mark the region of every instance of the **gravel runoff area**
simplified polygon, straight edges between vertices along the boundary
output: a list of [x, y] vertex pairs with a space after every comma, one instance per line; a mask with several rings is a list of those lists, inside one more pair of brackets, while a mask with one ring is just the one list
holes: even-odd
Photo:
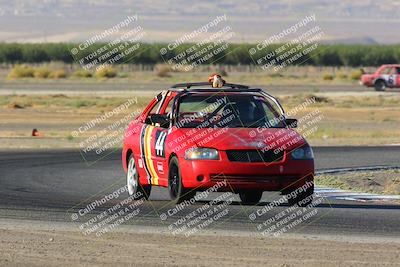
[[180, 235], [175, 236], [161, 231], [156, 228], [144, 228], [136, 229], [132, 226], [119, 228], [118, 230], [100, 237], [88, 237], [83, 235], [70, 223], [55, 223], [6, 219], [0, 219], [0, 266], [119, 266], [123, 265], [132, 266], [266, 266], [398, 266], [400, 259], [400, 242], [375, 239], [369, 239], [365, 240], [352, 237], [316, 236], [286, 236], [277, 238], [257, 236], [239, 232], [218, 232], [213, 231], [187, 237]]

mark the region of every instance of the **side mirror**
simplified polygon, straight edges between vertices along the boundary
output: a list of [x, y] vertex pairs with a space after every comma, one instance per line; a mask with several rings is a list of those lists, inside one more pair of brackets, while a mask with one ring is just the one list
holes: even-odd
[[160, 126], [161, 127], [166, 128], [169, 126], [170, 120], [167, 114], [151, 114], [147, 117], [146, 122], [146, 123], [151, 124], [159, 124]]
[[287, 118], [285, 120], [285, 124], [290, 128], [297, 128], [298, 124], [298, 123], [297, 119]]

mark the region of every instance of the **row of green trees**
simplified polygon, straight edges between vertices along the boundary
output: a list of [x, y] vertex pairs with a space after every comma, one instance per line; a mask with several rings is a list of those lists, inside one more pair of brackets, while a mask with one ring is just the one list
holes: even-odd
[[[298, 64], [324, 66], [350, 66], [354, 67], [363, 66], [375, 66], [383, 64], [396, 63], [400, 63], [400, 45], [319, 45], [313, 52], [298, 59], [292, 64]], [[53, 61], [59, 61], [67, 63], [73, 63], [107, 44], [99, 44], [91, 45], [88, 49], [78, 50], [77, 54], [73, 56], [71, 52], [76, 45], [63, 43], [26, 44], [12, 43], [0, 43], [0, 63], [41, 63]], [[167, 44], [155, 44], [141, 43], [140, 48], [115, 63], [150, 64], [163, 63], [167, 60], [190, 48], [194, 44], [184, 44], [173, 50], [165, 49], [166, 53], [161, 56], [160, 49], [167, 48]], [[207, 63], [230, 64], [234, 65], [241, 64], [245, 65], [250, 64], [254, 64], [254, 59], [277, 49], [281, 45], [272, 45], [256, 53], [252, 58], [249, 54], [249, 50], [256, 46], [253, 44], [230, 44], [227, 49], [219, 52], [218, 55], [211, 58], [202, 63]], [[129, 49], [129, 47], [125, 47], [123, 50]]]

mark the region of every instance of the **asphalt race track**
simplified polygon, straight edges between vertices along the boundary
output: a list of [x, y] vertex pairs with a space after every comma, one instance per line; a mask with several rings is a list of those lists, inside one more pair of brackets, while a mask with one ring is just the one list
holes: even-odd
[[[0, 218], [30, 219], [37, 220], [71, 222], [71, 216], [91, 202], [125, 185], [125, 177], [121, 166], [120, 151], [113, 152], [104, 158], [92, 164], [85, 163], [79, 151], [67, 150], [53, 150], [49, 151], [14, 151], [0, 152]], [[400, 237], [400, 205], [380, 203], [366, 203], [351, 201], [331, 201], [323, 200], [316, 208], [318, 214], [304, 226], [296, 228], [292, 231], [302, 234], [325, 234], [396, 238]], [[320, 147], [314, 148], [317, 170], [324, 170], [334, 168], [371, 166], [380, 165], [399, 166], [400, 146], [385, 146], [383, 147]], [[207, 202], [202, 200], [163, 221], [159, 216], [174, 206], [168, 202], [169, 198], [165, 189], [153, 189], [151, 201], [142, 203], [140, 214], [127, 224], [165, 227]], [[221, 223], [213, 224], [211, 228], [250, 231], [257, 231], [256, 225], [263, 222], [265, 218], [261, 216], [251, 221], [248, 216], [266, 205], [271, 198], [271, 194], [264, 194], [263, 202], [256, 206], [243, 206], [235, 200], [229, 207], [229, 217]], [[119, 202], [114, 199], [92, 212], [99, 213]], [[284, 203], [270, 212], [278, 212], [289, 207]], [[79, 218], [76, 222], [84, 222], [86, 218]], [[122, 194], [119, 199], [125, 199], [126, 195]]]

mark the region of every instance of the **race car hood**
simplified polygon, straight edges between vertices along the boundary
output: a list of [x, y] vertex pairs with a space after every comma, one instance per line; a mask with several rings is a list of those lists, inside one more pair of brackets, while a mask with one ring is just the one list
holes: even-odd
[[291, 150], [296, 147], [306, 144], [305, 140], [302, 136], [292, 129], [280, 128], [214, 128], [192, 129], [180, 128], [179, 131], [186, 136], [186, 140], [198, 147], [204, 147], [215, 148], [219, 150], [253, 149], [270, 149], [274, 150], [279, 148], [285, 150]]

